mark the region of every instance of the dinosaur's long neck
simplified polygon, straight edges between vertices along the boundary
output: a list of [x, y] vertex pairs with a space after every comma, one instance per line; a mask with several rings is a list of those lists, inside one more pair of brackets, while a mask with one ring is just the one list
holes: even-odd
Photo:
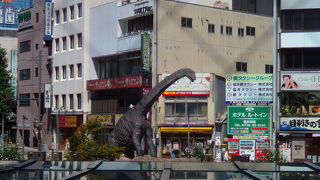
[[134, 108], [141, 111], [144, 115], [147, 111], [158, 98], [162, 93], [165, 90], [172, 84], [176, 81], [182, 77], [187, 76], [188, 76], [188, 72], [184, 69], [180, 69], [182, 70], [177, 71], [169, 76], [167, 77], [158, 84], [146, 95], [138, 102]]

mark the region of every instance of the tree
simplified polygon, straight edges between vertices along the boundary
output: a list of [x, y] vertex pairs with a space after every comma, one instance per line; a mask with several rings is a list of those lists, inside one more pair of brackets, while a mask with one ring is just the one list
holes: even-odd
[[94, 140], [95, 136], [96, 133], [103, 128], [103, 120], [99, 119], [90, 119], [92, 120], [87, 120], [87, 122], [79, 128], [79, 129], [70, 139], [70, 150], [68, 151], [67, 152], [65, 156], [67, 160], [80, 160], [84, 161], [107, 160], [112, 160], [119, 159], [122, 151], [123, 151], [123, 148], [115, 147], [111, 146], [113, 145], [109, 143], [101, 145], [100, 145]]
[[5, 57], [7, 53], [5, 49], [4, 48], [0, 48], [0, 112], [6, 112], [8, 113], [13, 111], [12, 103], [9, 103], [7, 97], [12, 97], [12, 88], [10, 84], [11, 77], [10, 73], [7, 68], [8, 68], [8, 65], [7, 58]]

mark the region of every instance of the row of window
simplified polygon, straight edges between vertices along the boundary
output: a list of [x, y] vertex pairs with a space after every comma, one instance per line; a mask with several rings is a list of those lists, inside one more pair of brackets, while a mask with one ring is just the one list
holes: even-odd
[[[62, 14], [62, 22], [67, 22], [68, 20], [68, 16], [70, 21], [75, 19], [75, 17], [81, 18], [82, 16], [82, 3], [80, 3], [76, 5], [77, 11], [76, 13], [75, 9], [75, 5], [72, 5], [67, 8], [68, 7], [63, 8], [60, 10], [56, 10], [55, 13], [55, 23], [58, 24], [60, 23], [60, 11]], [[77, 12], [77, 16], [76, 14]]]
[[[181, 27], [188, 28], [192, 28], [192, 18], [181, 17]], [[224, 30], [227, 36], [228, 35], [232, 35], [233, 31], [232, 30], [232, 26], [226, 26], [226, 29], [222, 24], [220, 27], [220, 34], [224, 34]], [[249, 36], [255, 36], [255, 27], [247, 26], [246, 27], [246, 35]], [[215, 33], [215, 24], [208, 24], [208, 33]], [[238, 36], [243, 37], [244, 35], [244, 28], [238, 28]]]
[[[236, 62], [236, 71], [239, 72], [247, 72], [247, 62]], [[273, 73], [273, 65], [265, 65], [265, 73]]]
[[[58, 108], [62, 107], [66, 110], [74, 110], [76, 106], [76, 109], [82, 109], [82, 98], [81, 94], [75, 94], [77, 95], [72, 94], [66, 95], [67, 94], [63, 94], [61, 95], [54, 95], [54, 101], [55, 105], [53, 106], [57, 109], [60, 109]], [[67, 102], [67, 96], [68, 98], [68, 105]], [[75, 105], [75, 101], [76, 99], [76, 103]]]
[[[81, 48], [83, 44], [82, 43], [82, 33], [78, 33], [76, 36], [77, 38], [77, 42], [75, 42], [75, 35], [70, 35], [68, 39], [69, 45], [69, 49], [71, 50], [75, 48], [75, 44], [77, 43], [77, 47], [80, 48]], [[62, 51], [66, 51], [67, 49], [67, 37], [63, 37], [61, 38], [62, 44]], [[56, 39], [55, 40], [55, 52], [59, 52], [60, 50], [60, 39], [58, 38]]]
[[[76, 68], [76, 72], [75, 71], [75, 66], [76, 65], [72, 64], [68, 65], [68, 73], [67, 70], [67, 66], [65, 65], [60, 67], [58, 66], [54, 68], [55, 70], [55, 80], [60, 80], [60, 75], [61, 77], [61, 79], [67, 79], [67, 74], [69, 78], [69, 79], [73, 79], [75, 77], [75, 72], [76, 74], [78, 79], [79, 78], [83, 77], [82, 76], [82, 64], [80, 63], [78, 64], [76, 64], [77, 70]], [[61, 72], [61, 74], [59, 73]], [[60, 70], [61, 68], [61, 71]]]
[[318, 9], [311, 9], [306, 10], [288, 10], [282, 11], [281, 15], [282, 21], [281, 20], [282, 31], [316, 31], [320, 30], [320, 25], [319, 21], [320, 17], [320, 10]]
[[[31, 69], [23, 69], [19, 71], [19, 80], [30, 80], [31, 76]], [[37, 67], [35, 67], [34, 72], [34, 77], [38, 77], [39, 75], [39, 68]]]

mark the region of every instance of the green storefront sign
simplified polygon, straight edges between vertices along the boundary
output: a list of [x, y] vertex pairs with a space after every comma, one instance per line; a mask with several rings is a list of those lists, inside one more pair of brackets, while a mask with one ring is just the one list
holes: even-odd
[[229, 106], [228, 109], [228, 134], [231, 135], [269, 135], [270, 130], [269, 128], [270, 110], [271, 106]]

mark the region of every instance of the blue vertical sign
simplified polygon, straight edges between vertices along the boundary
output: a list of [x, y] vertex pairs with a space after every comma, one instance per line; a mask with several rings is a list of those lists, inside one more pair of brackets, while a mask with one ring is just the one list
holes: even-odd
[[51, 0], [46, 0], [45, 13], [45, 29], [44, 40], [52, 40], [52, 24], [51, 20], [52, 14], [52, 4]]

